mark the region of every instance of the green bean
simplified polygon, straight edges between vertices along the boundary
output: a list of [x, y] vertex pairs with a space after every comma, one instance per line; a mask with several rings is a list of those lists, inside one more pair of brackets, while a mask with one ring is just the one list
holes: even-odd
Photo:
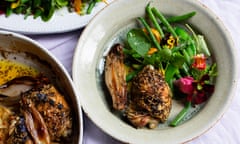
[[185, 75], [190, 76], [189, 71], [189, 67], [185, 62], [182, 66], [181, 70]]
[[211, 54], [207, 46], [206, 41], [205, 41], [203, 36], [201, 35], [197, 35], [198, 40], [199, 42], [199, 46], [200, 52], [204, 53], [206, 56], [210, 57], [211, 55]]
[[189, 53], [188, 53], [186, 49], [182, 49], [184, 50], [182, 51], [188, 65], [192, 64], [191, 63], [191, 57]]
[[97, 2], [96, 0], [92, 0], [89, 5], [87, 9], [87, 14], [90, 14], [92, 10], [95, 6]]
[[140, 71], [136, 70], [130, 73], [126, 76], [126, 82], [128, 82], [132, 80], [138, 73]]
[[86, 11], [87, 14], [91, 14], [91, 13], [93, 9], [97, 3], [103, 1], [101, 0], [92, 0], [92, 2], [91, 0], [87, 9], [87, 13]]
[[189, 39], [191, 40], [190, 43], [190, 44], [186, 49], [191, 58], [195, 55], [196, 55], [197, 51], [196, 53], [196, 48], [195, 43], [193, 39]]
[[186, 46], [186, 49], [185, 47], [187, 54], [188, 52], [189, 57], [192, 58], [195, 54], [196, 56], [196, 47], [194, 41], [190, 35], [186, 32], [186, 30], [180, 27], [175, 27], [175, 31], [178, 36], [179, 36], [180, 40], [182, 40], [188, 43]]
[[148, 25], [144, 18], [140, 17], [137, 19], [140, 20], [140, 21], [144, 26], [149, 34], [151, 39], [156, 47], [160, 50], [161, 50], [161, 48], [160, 44], [159, 44], [151, 30], [150, 26]]
[[153, 14], [155, 14], [166, 27], [172, 35], [176, 38], [178, 37], [171, 25], [169, 23], [163, 15], [162, 15], [160, 11], [159, 11], [154, 7], [150, 10], [152, 10]]
[[191, 12], [178, 16], [174, 16], [167, 18], [167, 21], [170, 23], [180, 22], [188, 19], [194, 16], [196, 13], [194, 10], [193, 12]]
[[155, 16], [154, 16], [150, 7], [150, 4], [148, 4], [146, 8], [146, 10], [151, 20], [158, 31], [160, 33], [161, 37], [164, 37], [164, 34], [158, 22], [157, 21]]
[[188, 54], [191, 59], [194, 55], [192, 50], [190, 46], [188, 46], [184, 49]]
[[185, 116], [189, 110], [191, 106], [191, 102], [188, 102], [185, 106], [175, 118], [175, 120], [174, 118], [172, 122], [171, 120], [170, 126], [173, 126], [174, 127], [178, 125], [182, 120]]
[[186, 27], [190, 30], [192, 34], [194, 39], [193, 38], [191, 44], [192, 42], [191, 46], [192, 44], [192, 49], [196, 55], [196, 52], [199, 52], [200, 51], [200, 47], [199, 40], [196, 34], [192, 28], [191, 29], [190, 25], [186, 24]]

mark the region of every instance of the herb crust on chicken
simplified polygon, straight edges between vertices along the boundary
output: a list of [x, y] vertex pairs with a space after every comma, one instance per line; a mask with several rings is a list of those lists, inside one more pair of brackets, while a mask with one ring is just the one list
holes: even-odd
[[131, 103], [136, 106], [134, 106], [136, 111], [142, 111], [142, 113], [144, 113], [149, 117], [162, 123], [166, 121], [170, 113], [172, 102], [171, 91], [168, 85], [165, 81], [164, 78], [161, 73], [152, 66], [151, 65], [147, 65], [142, 69], [132, 81], [131, 92], [131, 97], [130, 99]]

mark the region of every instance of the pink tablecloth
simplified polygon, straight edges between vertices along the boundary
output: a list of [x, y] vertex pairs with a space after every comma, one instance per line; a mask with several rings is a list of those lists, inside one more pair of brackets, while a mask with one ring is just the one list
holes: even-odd
[[[222, 118], [214, 127], [204, 134], [190, 142], [190, 144], [240, 144], [240, 94], [236, 94], [233, 100], [232, 104], [228, 110]], [[80, 36], [82, 30], [75, 31], [61, 34], [41, 35], [31, 35], [30, 37], [36, 40], [44, 46], [50, 51], [61, 61], [71, 75], [72, 60], [75, 47]], [[236, 53], [239, 53], [240, 45], [240, 30], [239, 26], [240, 22], [240, 0], [199, 0], [203, 3], [207, 5], [211, 10], [217, 14], [224, 23], [227, 28], [230, 32], [235, 43], [236, 49]], [[109, 136], [93, 124], [91, 120], [84, 116], [84, 137], [83, 144], [118, 144], [122, 143]]]

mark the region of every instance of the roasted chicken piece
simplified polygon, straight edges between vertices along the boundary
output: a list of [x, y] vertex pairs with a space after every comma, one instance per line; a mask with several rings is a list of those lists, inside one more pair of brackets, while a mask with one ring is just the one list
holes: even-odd
[[150, 116], [147, 111], [141, 110], [143, 109], [138, 109], [138, 107], [133, 103], [131, 101], [126, 110], [127, 115], [126, 115], [128, 120], [130, 121], [133, 126], [137, 128], [141, 128], [147, 126], [151, 129], [156, 128], [159, 123], [160, 122], [156, 119]]
[[[35, 141], [41, 137], [43, 135], [45, 135], [45, 140], [48, 144], [48, 133], [50, 138], [51, 142], [59, 142], [64, 138], [69, 138], [72, 132], [72, 117], [70, 108], [63, 96], [62, 96], [52, 84], [45, 84], [47, 85], [43, 85], [43, 87], [39, 88], [39, 87], [23, 94], [22, 97], [21, 103], [22, 111], [24, 115], [28, 129], [33, 137], [39, 137], [37, 138], [33, 138]], [[35, 127], [36, 131], [39, 129], [45, 132], [39, 135], [34, 134], [37, 132], [31, 132], [33, 131], [29, 129], [29, 124], [30, 126], [32, 122]], [[29, 117], [32, 117], [33, 121], [31, 121]], [[45, 129], [45, 125], [47, 130], [48, 131], [44, 131]]]
[[126, 76], [126, 72], [124, 64], [124, 60], [123, 47], [119, 44], [117, 44], [113, 46], [110, 51], [106, 58], [105, 73], [105, 82], [108, 89], [112, 98], [113, 108], [117, 110], [121, 110], [125, 109], [127, 100], [127, 89]]
[[13, 112], [11, 110], [4, 106], [0, 105], [0, 144], [4, 144], [2, 143], [5, 142], [8, 137], [8, 136], [9, 131], [10, 123], [9, 121], [10, 121], [13, 114]]
[[[30, 144], [39, 143], [43, 144], [58, 143], [67, 143], [71, 140], [72, 128], [72, 116], [71, 109], [68, 104], [64, 97], [50, 82], [48, 78], [41, 74], [37, 78], [29, 79], [29, 77], [18, 78], [11, 81], [6, 84], [1, 88], [4, 90], [12, 86], [16, 87], [19, 84], [23, 84], [29, 86], [30, 89], [27, 89], [23, 91], [19, 91], [13, 95], [2, 90], [2, 96], [0, 100], [0, 104], [3, 104], [9, 107], [12, 111], [0, 106], [0, 112], [6, 112], [0, 114], [0, 144], [1, 142], [9, 144], [17, 143], [21, 144]], [[1, 121], [3, 122], [1, 126]], [[11, 91], [11, 89], [8, 90]]]
[[46, 124], [42, 116], [37, 109], [36, 109], [34, 104], [28, 99], [24, 97], [23, 97], [21, 101], [22, 104], [21, 109], [24, 116], [25, 124], [26, 127], [28, 131], [32, 137], [34, 143], [39, 143], [50, 144], [50, 138]]
[[[148, 120], [149, 121], [144, 123], [147, 124], [151, 124], [151, 121], [154, 120], [154, 124], [156, 127], [155, 123], [155, 119], [156, 120], [160, 122], [165, 122], [167, 119], [169, 115], [171, 108], [172, 104], [171, 91], [168, 85], [165, 81], [164, 78], [161, 73], [157, 70], [155, 70], [153, 66], [149, 65], [147, 65], [141, 70], [133, 80], [132, 82], [131, 91], [131, 97], [130, 101], [131, 105], [130, 105], [127, 111], [127, 116], [132, 124], [136, 126], [136, 127], [140, 127], [145, 126], [140, 122], [139, 126], [135, 119], [139, 117], [139, 113], [143, 114]], [[137, 120], [141, 121], [144, 119], [139, 119]], [[154, 128], [153, 124], [150, 128]], [[134, 116], [134, 111], [136, 111]]]
[[30, 134], [27, 129], [26, 125], [25, 124], [25, 120], [23, 116], [22, 115], [20, 116], [15, 115], [11, 116], [10, 124], [12, 124], [9, 127], [8, 133], [9, 137], [8, 135], [6, 142], [5, 140], [4, 143], [9, 144], [34, 144], [34, 143]]

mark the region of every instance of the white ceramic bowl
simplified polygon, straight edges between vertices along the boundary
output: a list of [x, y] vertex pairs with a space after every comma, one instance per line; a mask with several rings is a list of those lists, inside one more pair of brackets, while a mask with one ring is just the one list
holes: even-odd
[[1, 51], [0, 59], [8, 59], [22, 63], [33, 67], [37, 69], [42, 72], [51, 79], [54, 84], [58, 89], [66, 98], [69, 102], [73, 109], [73, 122], [74, 120], [73, 127], [73, 139], [72, 143], [77, 144], [77, 143], [81, 144], [83, 135], [83, 124], [82, 113], [79, 99], [76, 94], [76, 90], [70, 77], [68, 73], [62, 64], [46, 49], [35, 41], [23, 35], [11, 32], [4, 31], [0, 31], [0, 53]]
[[[160, 0], [156, 1], [146, 0], [133, 0], [129, 1], [125, 0], [116, 0], [96, 16], [88, 25], [83, 32], [79, 40], [75, 53], [73, 63], [73, 80], [77, 87], [84, 111], [94, 123], [104, 131], [113, 137], [124, 142], [140, 144], [163, 143], [183, 143], [192, 140], [205, 132], [213, 126], [222, 116], [230, 104], [232, 97], [235, 92], [235, 88], [237, 83], [236, 72], [236, 56], [233, 51], [233, 43], [227, 30], [217, 16], [212, 13], [209, 9], [198, 1], [188, 0]], [[166, 15], [178, 15], [193, 11], [198, 12], [195, 16], [187, 22], [193, 26], [197, 31], [204, 35], [214, 59], [216, 60], [218, 67], [218, 75], [216, 81], [215, 91], [204, 107], [199, 111], [190, 116], [190, 119], [176, 127], [160, 126], [156, 129], [151, 130], [145, 129], [136, 129], [127, 123], [111, 111], [111, 107], [101, 85], [102, 81], [101, 76], [104, 64], [103, 56], [105, 56], [107, 52], [114, 42], [121, 40], [122, 36], [129, 28], [134, 26], [136, 22], [136, 18], [145, 14], [145, 7], [150, 1], [152, 6], [157, 8]], [[174, 111], [178, 111], [181, 109], [174, 105]], [[171, 113], [169, 119], [173, 118]]]

